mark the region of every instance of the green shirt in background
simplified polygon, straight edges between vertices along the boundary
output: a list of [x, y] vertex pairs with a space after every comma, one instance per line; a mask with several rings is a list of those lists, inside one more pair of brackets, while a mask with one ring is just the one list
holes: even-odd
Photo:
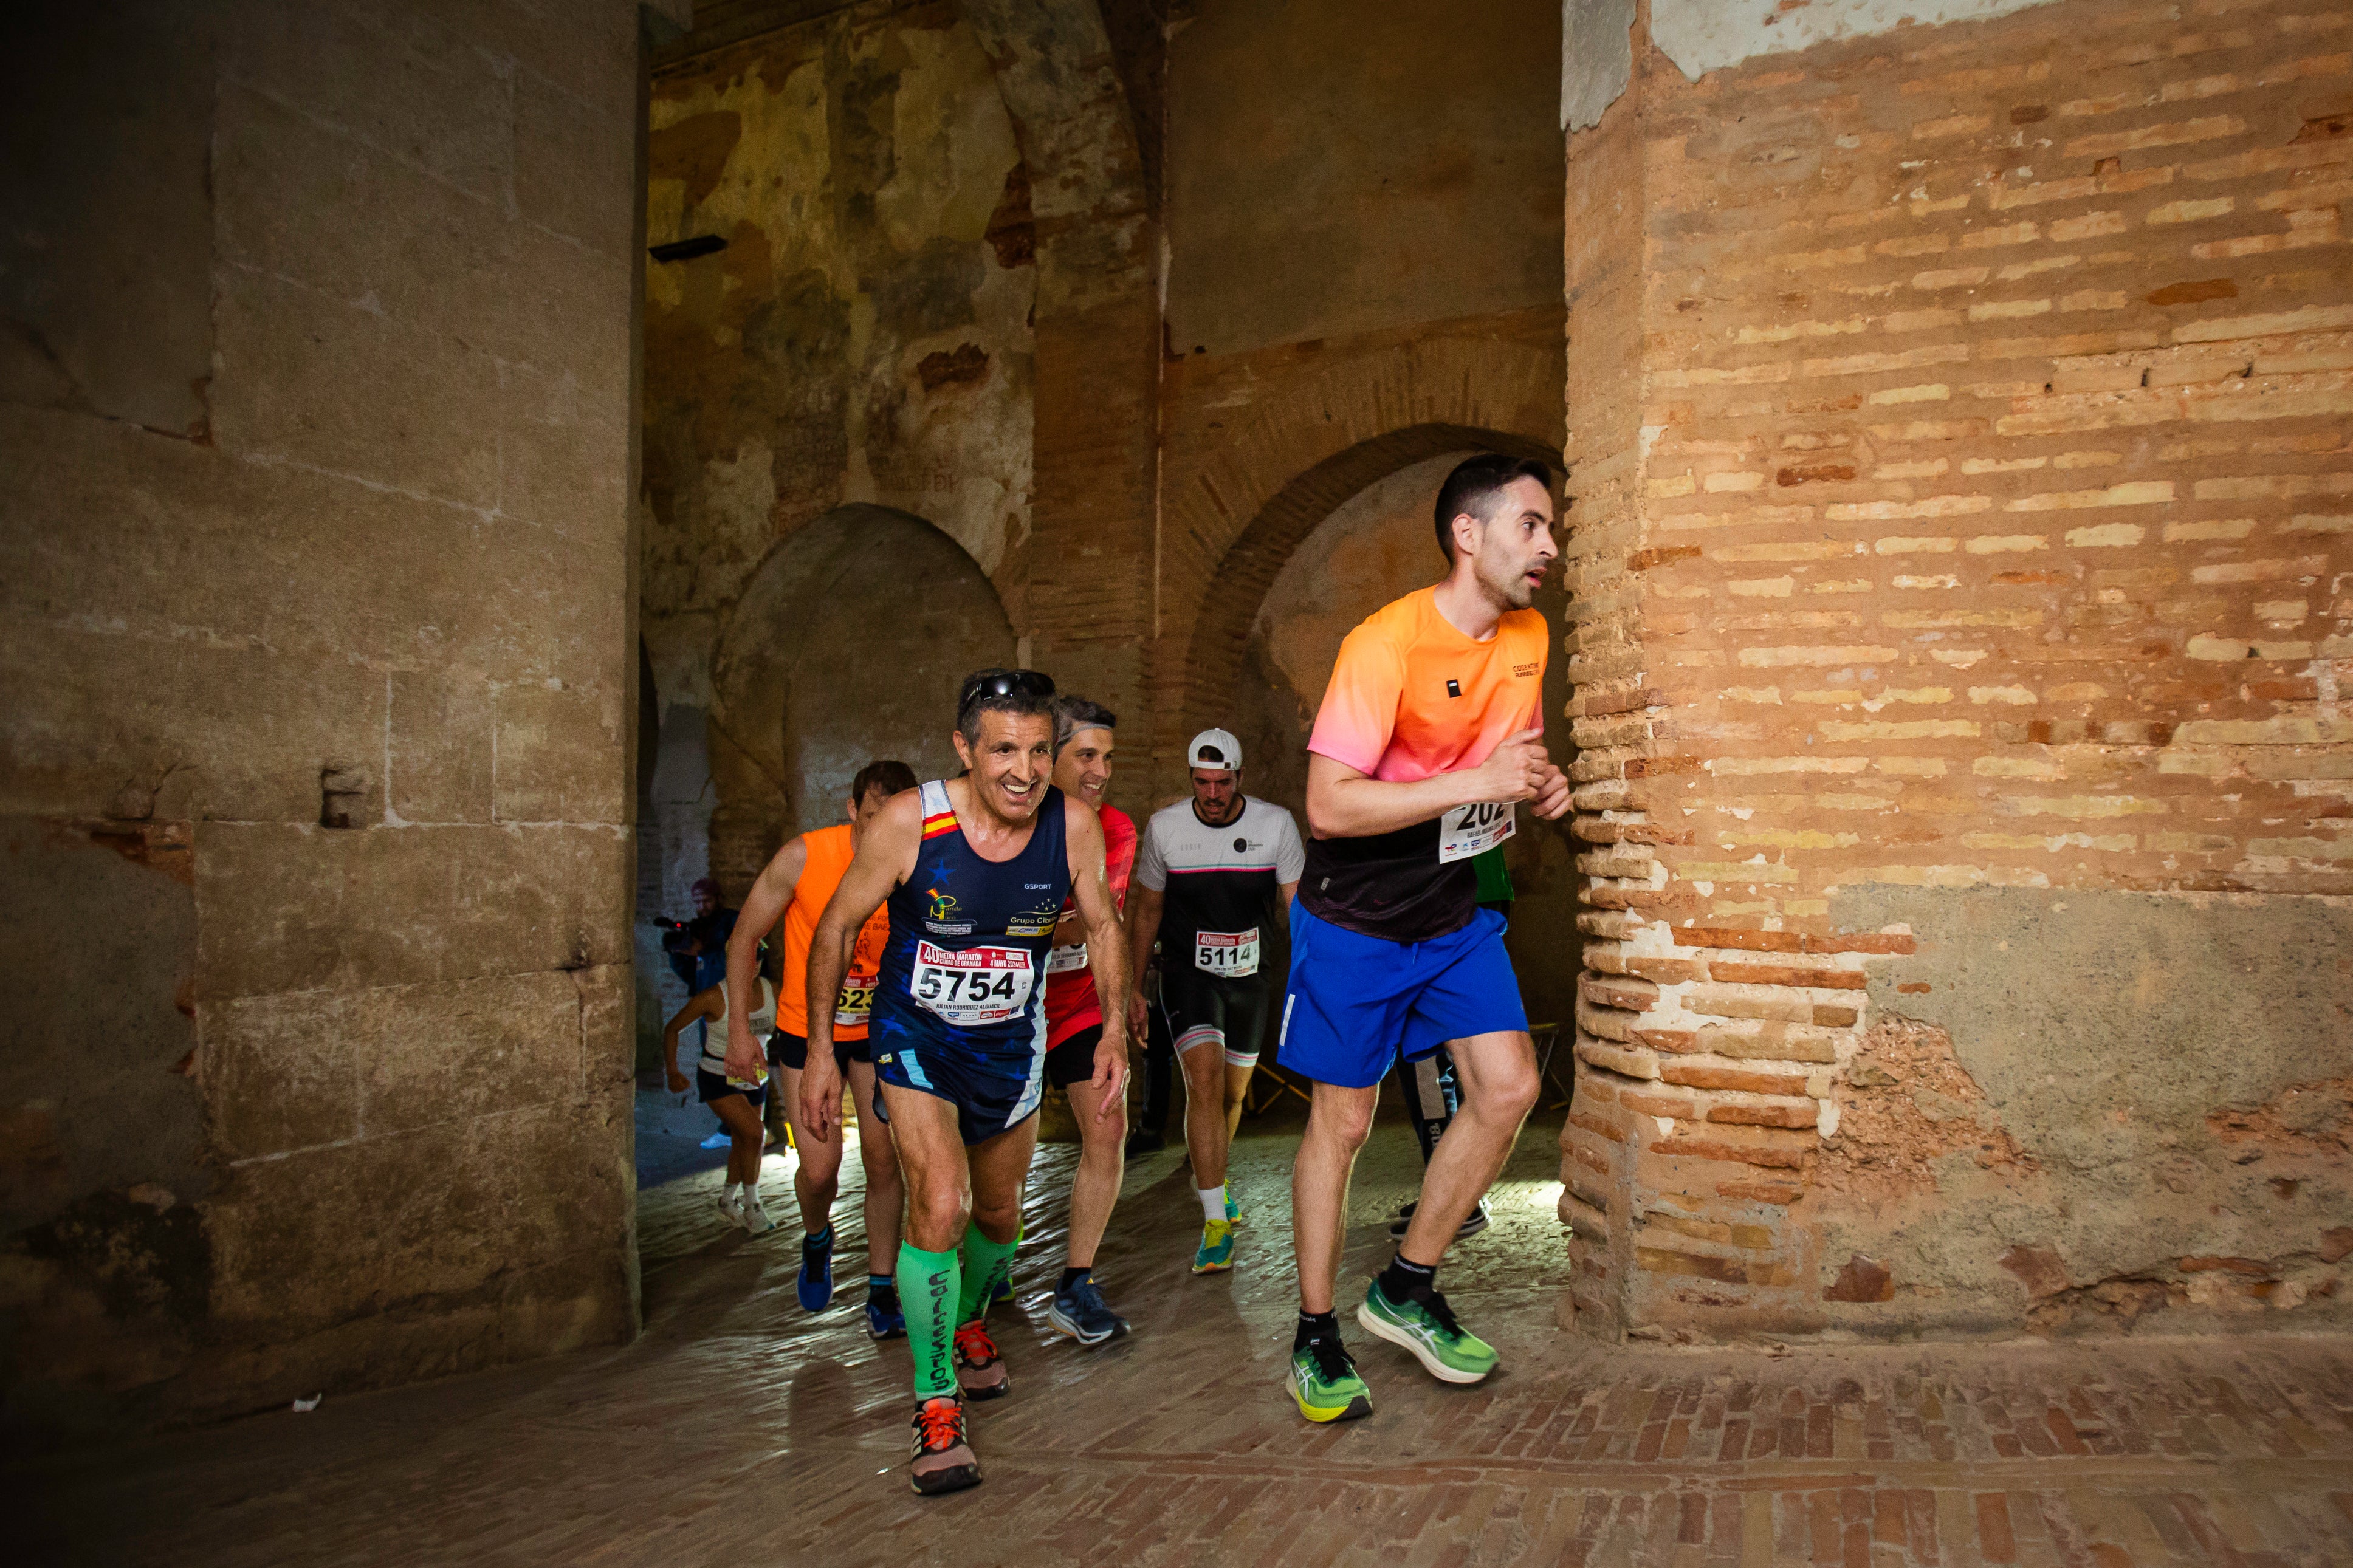
[[1477, 902], [1482, 905], [1513, 901], [1515, 896], [1504, 858], [1504, 847], [1500, 844], [1473, 857], [1472, 863], [1477, 880]]

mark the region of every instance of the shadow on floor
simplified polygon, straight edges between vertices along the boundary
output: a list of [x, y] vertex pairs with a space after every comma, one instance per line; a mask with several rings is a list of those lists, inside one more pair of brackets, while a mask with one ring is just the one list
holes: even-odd
[[[1187, 1269], [1199, 1215], [1176, 1151], [1134, 1163], [1097, 1271], [1132, 1335], [1088, 1352], [1052, 1334], [1043, 1307], [1061, 1256], [1072, 1147], [1043, 1149], [1033, 1173], [1015, 1300], [991, 1316], [1014, 1393], [973, 1413], [987, 1484], [953, 1499], [915, 1500], [903, 1482], [910, 1363], [904, 1344], [866, 1338], [856, 1282], [818, 1315], [793, 1301], [799, 1238], [781, 1157], [769, 1162], [781, 1229], [758, 1238], [732, 1228], [711, 1203], [716, 1173], [682, 1177], [642, 1195], [647, 1332], [635, 1344], [323, 1405], [34, 1463], [10, 1545], [54, 1529], [75, 1563], [172, 1563], [213, 1568], [705, 1563], [1160, 1565], [1311, 1563], [1601, 1564], [2348, 1563], [2353, 1554], [2353, 1354], [2342, 1339], [1801, 1347], [1786, 1353], [1609, 1345], [1563, 1330], [1555, 1129], [1525, 1134], [1492, 1200], [1495, 1225], [1449, 1256], [1441, 1280], [1465, 1322], [1498, 1345], [1504, 1369], [1476, 1388], [1438, 1385], [1398, 1350], [1347, 1327], [1377, 1408], [1368, 1419], [1330, 1428], [1303, 1424], [1281, 1384], [1295, 1310], [1286, 1188], [1295, 1137], [1243, 1137], [1232, 1163], [1245, 1224], [1234, 1272], [1194, 1278]], [[1381, 1127], [1359, 1164], [1343, 1273], [1344, 1310], [1389, 1252], [1385, 1218], [1415, 1187], [1419, 1165], [1409, 1131]], [[838, 1212], [845, 1258], [862, 1247], [853, 1191]]]

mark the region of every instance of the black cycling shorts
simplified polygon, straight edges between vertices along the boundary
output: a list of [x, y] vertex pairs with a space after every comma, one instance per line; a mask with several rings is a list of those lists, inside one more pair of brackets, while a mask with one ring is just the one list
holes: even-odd
[[1269, 1011], [1270, 989], [1262, 977], [1236, 980], [1211, 977], [1193, 968], [1163, 970], [1159, 1002], [1177, 1056], [1212, 1040], [1219, 1043], [1229, 1066], [1255, 1067]]
[[[807, 1037], [779, 1030], [770, 1037], [768, 1053], [771, 1065], [797, 1071], [806, 1068]], [[853, 1062], [871, 1064], [871, 1040], [867, 1038], [847, 1041], [837, 1038], [832, 1045], [838, 1068], [846, 1076], [847, 1066]]]

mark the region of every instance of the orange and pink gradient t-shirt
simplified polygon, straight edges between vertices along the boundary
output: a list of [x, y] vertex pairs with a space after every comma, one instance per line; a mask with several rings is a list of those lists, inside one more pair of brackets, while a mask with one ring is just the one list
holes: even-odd
[[[1308, 748], [1377, 780], [1404, 783], [1477, 767], [1509, 734], [1540, 726], [1541, 693], [1549, 638], [1543, 616], [1534, 609], [1506, 612], [1490, 640], [1476, 640], [1451, 626], [1437, 609], [1434, 587], [1396, 600], [1357, 626], [1343, 642]], [[1369, 838], [1311, 838], [1299, 896], [1316, 917], [1352, 931], [1396, 942], [1425, 941], [1461, 929], [1476, 910], [1476, 874], [1469, 859], [1440, 862], [1440, 817]]]

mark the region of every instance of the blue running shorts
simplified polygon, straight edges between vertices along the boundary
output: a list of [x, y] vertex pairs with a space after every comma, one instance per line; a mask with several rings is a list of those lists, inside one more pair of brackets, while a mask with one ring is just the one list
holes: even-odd
[[[1034, 1050], [1017, 1055], [985, 1055], [922, 1044], [896, 1044], [878, 1052], [873, 1059], [879, 1082], [946, 1100], [955, 1107], [962, 1141], [969, 1148], [1011, 1130], [1039, 1110], [1046, 1082], [1045, 1024], [1039, 1014]], [[889, 1118], [883, 1097], [878, 1091], [877, 1107], [886, 1123]]]
[[1294, 899], [1290, 920], [1292, 955], [1277, 1053], [1278, 1066], [1319, 1082], [1356, 1089], [1376, 1086], [1401, 1052], [1410, 1061], [1451, 1040], [1495, 1032], [1528, 1030], [1526, 1015], [1503, 936], [1506, 922], [1497, 911], [1481, 908], [1462, 929], [1420, 942], [1398, 942], [1357, 933], [1319, 919]]

